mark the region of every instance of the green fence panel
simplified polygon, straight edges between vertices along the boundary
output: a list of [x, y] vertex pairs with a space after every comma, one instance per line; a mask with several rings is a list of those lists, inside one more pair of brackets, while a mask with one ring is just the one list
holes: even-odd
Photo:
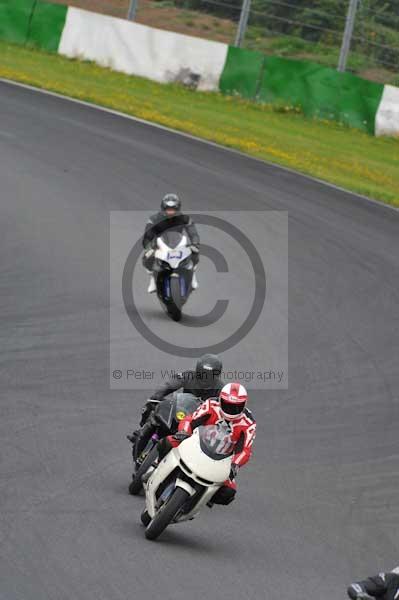
[[220, 81], [220, 89], [223, 93], [232, 95], [238, 94], [245, 98], [254, 99], [256, 95], [258, 87], [260, 83], [264, 59], [264, 55], [261, 53], [242, 49], [230, 46], [229, 48], [225, 66]]
[[30, 28], [28, 44], [48, 51], [57, 51], [59, 46], [60, 41], [66, 18], [68, 7], [64, 5], [57, 5], [45, 2], [38, 1], [35, 8]]
[[258, 96], [260, 101], [268, 103], [286, 103], [287, 105], [300, 107], [305, 116], [338, 121], [373, 134], [374, 133], [375, 117], [383, 91], [383, 85], [367, 81], [348, 73], [340, 73], [330, 68], [323, 67], [313, 63], [273, 57], [265, 57], [265, 64]]
[[34, 4], [34, 0], [0, 0], [0, 39], [5, 41], [22, 45], [26, 43], [30, 20]]

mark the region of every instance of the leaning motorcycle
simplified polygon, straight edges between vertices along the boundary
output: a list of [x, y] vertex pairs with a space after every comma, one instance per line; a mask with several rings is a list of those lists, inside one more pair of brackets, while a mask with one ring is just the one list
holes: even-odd
[[192, 285], [194, 265], [192, 259], [192, 252], [186, 236], [174, 231], [170, 231], [157, 238], [153, 271], [156, 283], [158, 298], [168, 314], [174, 321], [180, 321], [182, 316], [182, 308], [187, 301], [192, 291]]
[[216, 425], [203, 426], [196, 428], [191, 436], [180, 443], [178, 447], [171, 450], [159, 464], [156, 468], [151, 467], [143, 479], [143, 483], [146, 499], [146, 508], [141, 516], [141, 521], [146, 526], [145, 535], [148, 540], [155, 540], [171, 524], [192, 520], [211, 499], [229, 477], [234, 449], [234, 444], [229, 427], [224, 424], [220, 423]]
[[175, 392], [158, 403], [149, 420], [146, 424], [148, 441], [143, 450], [138, 455], [137, 448], [133, 443], [132, 453], [135, 466], [135, 472], [132, 476], [132, 481], [129, 486], [129, 493], [132, 495], [138, 495], [142, 489], [142, 476], [147, 472], [151, 465], [156, 462], [158, 457], [157, 444], [159, 440], [169, 435], [176, 433], [180, 421], [195, 411], [201, 403], [201, 399], [189, 393]]

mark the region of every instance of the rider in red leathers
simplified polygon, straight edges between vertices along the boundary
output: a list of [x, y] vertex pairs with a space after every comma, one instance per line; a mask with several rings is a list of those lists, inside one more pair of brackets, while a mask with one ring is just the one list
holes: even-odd
[[190, 436], [195, 428], [204, 425], [213, 425], [219, 422], [225, 422], [230, 426], [232, 438], [236, 443], [230, 476], [212, 499], [212, 504], [228, 504], [234, 500], [237, 488], [235, 480], [238, 470], [250, 460], [252, 448], [256, 433], [256, 423], [250, 411], [246, 408], [247, 398], [247, 393], [244, 387], [238, 383], [232, 383], [224, 386], [218, 398], [212, 398], [206, 401], [193, 413], [180, 422], [178, 433], [173, 436], [169, 436], [159, 443], [160, 455], [162, 459], [172, 447], [177, 447], [186, 437]]

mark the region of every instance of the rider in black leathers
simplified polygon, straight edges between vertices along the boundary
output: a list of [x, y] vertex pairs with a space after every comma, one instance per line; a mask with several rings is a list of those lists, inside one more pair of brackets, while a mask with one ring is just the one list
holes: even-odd
[[128, 439], [135, 445], [135, 455], [139, 456], [141, 452], [145, 447], [152, 432], [152, 426], [149, 418], [156, 405], [164, 399], [169, 394], [180, 389], [186, 393], [190, 393], [197, 397], [202, 401], [212, 397], [217, 397], [224, 385], [221, 375], [222, 369], [222, 362], [218, 356], [211, 354], [206, 354], [200, 358], [197, 362], [195, 370], [189, 370], [176, 374], [153, 394], [144, 406], [140, 423], [140, 429], [135, 431]]
[[[181, 213], [181, 202], [176, 194], [167, 194], [163, 199], [161, 205], [161, 210], [157, 213], [151, 216], [146, 224], [143, 239], [143, 245], [145, 252], [143, 258], [143, 265], [151, 274], [153, 269], [154, 259], [154, 242], [166, 231], [171, 230], [176, 231], [181, 234], [185, 233], [187, 235], [192, 253], [191, 257], [195, 268], [199, 261], [199, 250], [200, 238], [193, 220], [187, 215]], [[148, 290], [150, 294], [156, 290], [155, 282], [152, 276]], [[197, 289], [198, 285], [194, 272], [193, 283], [193, 289]]]
[[370, 577], [362, 581], [351, 584], [348, 588], [347, 593], [352, 600], [371, 599], [377, 598], [380, 600], [397, 600], [399, 597], [399, 566], [389, 572], [385, 573], [381, 573], [375, 576]]

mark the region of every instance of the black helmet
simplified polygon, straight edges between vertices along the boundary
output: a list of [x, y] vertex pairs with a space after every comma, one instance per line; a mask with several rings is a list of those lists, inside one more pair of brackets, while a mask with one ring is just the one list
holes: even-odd
[[168, 211], [171, 211], [171, 216], [172, 216], [181, 210], [181, 202], [177, 194], [171, 193], [165, 195], [161, 203], [161, 211], [166, 214], [168, 214]]
[[222, 362], [220, 358], [216, 355], [212, 354], [206, 354], [198, 359], [196, 366], [196, 374], [198, 379], [211, 383], [217, 378], [221, 375], [222, 367]]

